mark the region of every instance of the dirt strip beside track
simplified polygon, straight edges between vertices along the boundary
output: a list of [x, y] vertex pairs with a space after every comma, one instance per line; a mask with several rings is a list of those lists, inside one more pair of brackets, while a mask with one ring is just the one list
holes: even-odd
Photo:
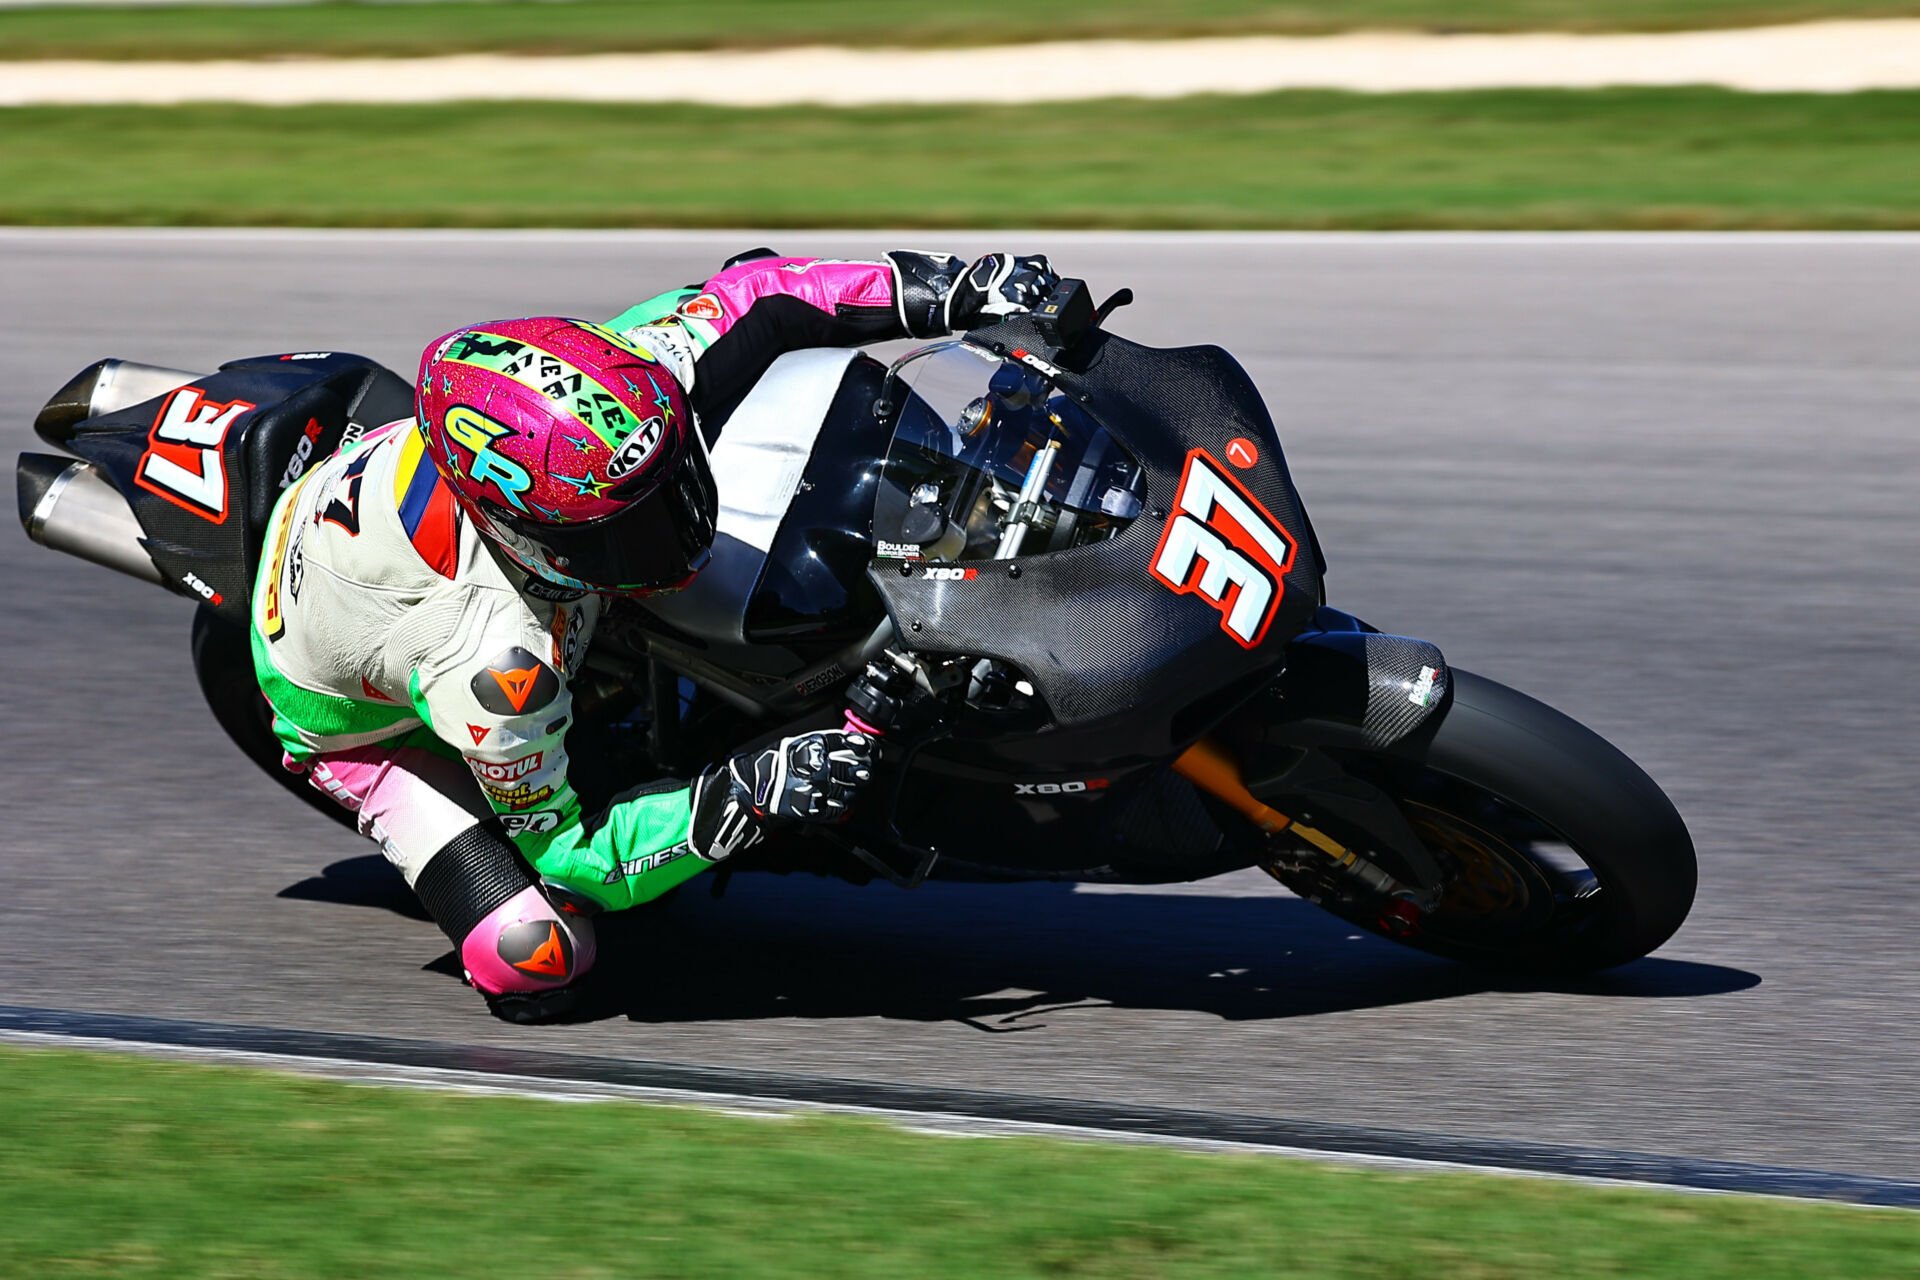
[[1528, 33], [1445, 36], [1417, 33], [1365, 32], [1318, 37], [1241, 37], [1163, 41], [1105, 40], [942, 50], [809, 48], [546, 57], [481, 54], [428, 58], [123, 63], [58, 61], [0, 63], [0, 105], [166, 104], [214, 101], [271, 105], [525, 99], [615, 102], [684, 102], [738, 106], [1057, 101], [1109, 97], [1166, 98], [1202, 93], [1242, 94], [1308, 88], [1395, 92], [1514, 87], [1570, 88], [1698, 84], [1753, 91], [1833, 92], [1920, 87], [1920, 19], [1808, 23], [1764, 28], [1649, 34]]

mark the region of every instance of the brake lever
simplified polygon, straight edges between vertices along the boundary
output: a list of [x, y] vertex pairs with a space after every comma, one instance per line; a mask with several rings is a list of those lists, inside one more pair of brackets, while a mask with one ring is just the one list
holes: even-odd
[[1101, 328], [1108, 317], [1119, 308], [1133, 303], [1136, 297], [1130, 288], [1122, 287], [1100, 304], [1093, 314], [1091, 328]]

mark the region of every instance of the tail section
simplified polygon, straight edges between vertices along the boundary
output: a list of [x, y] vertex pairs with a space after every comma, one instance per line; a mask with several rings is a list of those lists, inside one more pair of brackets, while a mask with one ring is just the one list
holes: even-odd
[[249, 591], [269, 514], [278, 495], [320, 459], [360, 438], [366, 430], [411, 413], [412, 389], [404, 380], [364, 357], [332, 352], [302, 352], [235, 361], [205, 375], [124, 360], [101, 360], [80, 371], [47, 402], [33, 424], [43, 440], [81, 461], [47, 454], [22, 454], [16, 476], [20, 515], [30, 537], [43, 545], [166, 587], [240, 624], [247, 620]]

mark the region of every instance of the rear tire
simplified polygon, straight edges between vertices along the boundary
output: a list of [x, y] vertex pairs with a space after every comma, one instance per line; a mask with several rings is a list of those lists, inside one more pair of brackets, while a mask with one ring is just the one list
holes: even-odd
[[283, 748], [271, 729], [271, 710], [254, 674], [249, 636], [245, 627], [219, 616], [210, 606], [202, 605], [196, 610], [192, 630], [192, 658], [202, 693], [214, 718], [242, 752], [280, 785], [307, 805], [349, 829], [357, 829], [355, 816], [313, 787], [302, 774], [291, 773], [281, 765]]
[[[1698, 880], [1695, 853], [1684, 823], [1665, 793], [1629, 758], [1584, 726], [1530, 697], [1468, 672], [1454, 670], [1451, 702], [1425, 743], [1402, 744], [1385, 754], [1331, 751], [1353, 773], [1390, 794], [1426, 845], [1454, 874], [1439, 902], [1412, 936], [1397, 936], [1378, 896], [1321, 898], [1322, 905], [1360, 926], [1429, 951], [1487, 967], [1526, 973], [1603, 970], [1647, 955], [1672, 937], [1689, 912]], [[1572, 851], [1577, 867], [1542, 855], [1555, 847]], [[1290, 877], [1269, 865], [1276, 877], [1298, 889]]]

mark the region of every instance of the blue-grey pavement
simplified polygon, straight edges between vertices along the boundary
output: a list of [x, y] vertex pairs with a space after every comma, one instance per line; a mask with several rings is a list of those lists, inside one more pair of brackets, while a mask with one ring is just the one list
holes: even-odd
[[[1131, 1103], [1909, 1177], [1920, 1171], [1915, 694], [1920, 678], [1920, 244], [1913, 239], [1060, 236], [1020, 238], [1102, 289], [1131, 284], [1141, 300], [1113, 323], [1141, 340], [1228, 345], [1266, 391], [1330, 559], [1332, 600], [1383, 627], [1433, 638], [1456, 663], [1529, 690], [1607, 734], [1666, 786], [1693, 828], [1703, 865], [1695, 917], [1657, 957], [1573, 988], [1492, 987], [1453, 966], [1367, 938], [1247, 877], [1173, 890], [1088, 893], [1063, 887], [855, 889], [801, 877], [738, 877], [722, 901], [695, 891], [618, 929], [616, 965], [675, 972], [672, 995], [583, 1025], [531, 1030], [494, 1023], [446, 969], [446, 948], [367, 845], [294, 804], [239, 757], [201, 709], [186, 653], [186, 602], [31, 546], [10, 520], [0, 535], [7, 760], [0, 770], [1, 1003], [156, 1015]], [[789, 251], [866, 252], [890, 243], [878, 235], [480, 236], [0, 232], [0, 422], [16, 448], [39, 401], [90, 358], [111, 354], [192, 367], [266, 350], [357, 349], [408, 371], [422, 340], [469, 319], [557, 310], [600, 318], [765, 237]], [[910, 237], [984, 248], [980, 235]]]

